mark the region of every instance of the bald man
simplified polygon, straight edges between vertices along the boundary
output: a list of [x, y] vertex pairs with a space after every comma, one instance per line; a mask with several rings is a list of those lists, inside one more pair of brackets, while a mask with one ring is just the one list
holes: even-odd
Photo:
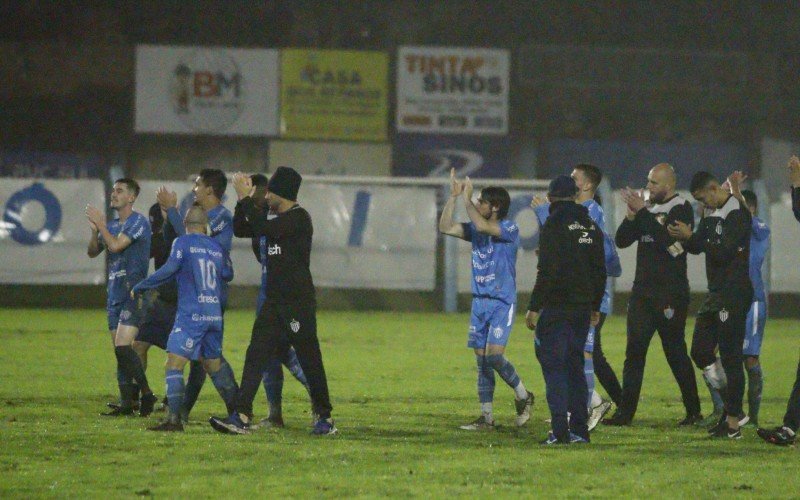
[[627, 207], [627, 214], [616, 233], [616, 245], [623, 249], [638, 241], [637, 262], [632, 293], [628, 304], [626, 357], [624, 365], [622, 402], [614, 416], [603, 421], [608, 425], [630, 425], [637, 409], [648, 348], [654, 333], [658, 331], [667, 360], [679, 386], [687, 415], [678, 425], [692, 425], [702, 420], [695, 375], [684, 338], [689, 298], [686, 252], [668, 233], [667, 226], [677, 220], [684, 222], [692, 228], [694, 220], [691, 204], [675, 192], [676, 176], [671, 164], [661, 163], [651, 169], [647, 177], [648, 202], [641, 192], [627, 188], [620, 194]]

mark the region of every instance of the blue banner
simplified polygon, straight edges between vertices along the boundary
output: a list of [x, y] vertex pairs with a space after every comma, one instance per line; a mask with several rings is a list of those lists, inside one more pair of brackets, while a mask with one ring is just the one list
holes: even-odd
[[436, 177], [449, 176], [450, 169], [454, 167], [459, 178], [466, 176], [477, 178], [509, 178], [509, 139], [505, 137], [491, 137], [454, 135], [399, 134], [395, 138], [393, 146], [393, 175], [415, 177]]
[[98, 178], [103, 176], [106, 169], [104, 164], [99, 158], [90, 156], [81, 156], [65, 153], [19, 151], [15, 152], [0, 152], [0, 176], [4, 177], [25, 178], [75, 179]]

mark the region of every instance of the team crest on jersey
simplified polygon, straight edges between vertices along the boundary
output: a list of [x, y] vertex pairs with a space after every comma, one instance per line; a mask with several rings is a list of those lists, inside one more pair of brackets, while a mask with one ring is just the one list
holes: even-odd
[[292, 320], [290, 323], [290, 327], [293, 332], [296, 333], [298, 332], [300, 328], [300, 324], [296, 319], [292, 319]]
[[495, 338], [499, 339], [502, 337], [503, 333], [503, 332], [502, 328], [498, 327], [497, 327], [493, 329], [493, 334]]
[[194, 342], [192, 338], [188, 338], [185, 343], [186, 350], [187, 349], [192, 349], [194, 345]]
[[720, 221], [716, 226], [715, 231], [718, 235], [722, 235], [722, 224]]
[[667, 306], [664, 310], [664, 315], [667, 320], [669, 320], [673, 318], [674, 314], [674, 309], [669, 306]]
[[729, 312], [725, 309], [723, 307], [723, 309], [719, 311], [719, 317], [720, 321], [724, 323], [728, 318], [729, 316]]

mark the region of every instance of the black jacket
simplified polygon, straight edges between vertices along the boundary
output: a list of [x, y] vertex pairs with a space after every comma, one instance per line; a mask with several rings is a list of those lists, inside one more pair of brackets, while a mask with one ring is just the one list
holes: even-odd
[[594, 311], [599, 310], [606, 284], [606, 270], [604, 256], [603, 233], [591, 219], [586, 208], [571, 201], [558, 201], [551, 204], [549, 217], [541, 230], [539, 242], [539, 255], [537, 279], [529, 303], [528, 310], [537, 312], [543, 308], [573, 309], [590, 308]]
[[796, 219], [800, 222], [800, 187], [792, 187], [792, 205], [793, 213]]
[[752, 296], [753, 291], [749, 273], [749, 251], [752, 226], [752, 217], [748, 209], [733, 196], [729, 196], [725, 204], [704, 217], [691, 237], [684, 245], [687, 251], [694, 254], [705, 253], [706, 269], [709, 293], [719, 295]]
[[695, 222], [691, 204], [679, 195], [674, 196], [660, 204], [656, 204], [638, 211], [633, 220], [625, 218], [617, 229], [615, 241], [619, 248], [625, 248], [637, 241], [637, 262], [632, 292], [639, 295], [657, 298], [689, 301], [689, 286], [687, 276], [687, 258], [682, 246], [669, 236], [667, 226], [677, 221], [685, 222], [691, 228]]
[[[258, 262], [262, 261], [261, 260], [259, 244], [259, 237], [255, 236], [249, 221], [241, 204], [237, 203], [235, 207], [232, 224], [234, 236], [240, 238], [251, 238], [251, 244], [252, 250]], [[259, 212], [260, 217], [267, 217], [262, 208]]]
[[254, 237], [267, 236], [267, 269], [266, 302], [274, 304], [299, 304], [309, 307], [316, 307], [315, 291], [310, 271], [310, 255], [312, 244], [313, 229], [311, 217], [305, 209], [297, 205], [269, 220], [263, 216], [263, 211], [257, 207], [251, 198], [247, 197], [238, 202], [250, 226]]

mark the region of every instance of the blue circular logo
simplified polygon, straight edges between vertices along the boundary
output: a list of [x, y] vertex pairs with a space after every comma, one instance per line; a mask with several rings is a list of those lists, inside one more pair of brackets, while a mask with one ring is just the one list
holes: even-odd
[[[38, 245], [49, 242], [59, 230], [62, 220], [62, 209], [60, 203], [54, 194], [39, 183], [35, 183], [30, 186], [15, 193], [8, 199], [3, 215], [3, 220], [7, 226], [12, 228], [10, 232], [12, 239], [24, 245]], [[41, 228], [34, 230], [29, 230], [22, 225], [22, 211], [25, 205], [32, 202], [38, 202], [45, 208], [45, 221]]]

